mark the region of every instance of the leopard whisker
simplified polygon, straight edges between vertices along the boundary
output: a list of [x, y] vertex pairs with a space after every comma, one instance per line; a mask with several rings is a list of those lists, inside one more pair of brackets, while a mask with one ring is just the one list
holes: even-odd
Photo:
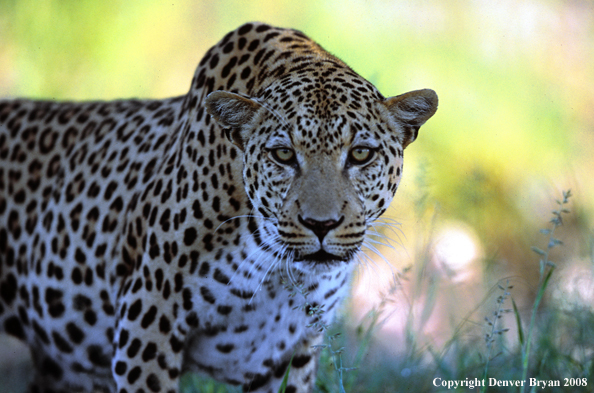
[[[360, 266], [362, 266], [373, 271], [374, 274], [379, 277], [380, 275], [379, 271], [375, 269], [379, 269], [379, 267], [375, 260], [368, 255], [364, 251], [357, 254], [358, 261]], [[368, 246], [364, 243], [364, 248], [365, 246], [368, 250], [372, 251]], [[383, 257], [380, 252], [379, 256], [383, 258]], [[361, 263], [361, 259], [364, 259], [363, 263]], [[389, 265], [385, 259], [383, 260]]]
[[[248, 271], [248, 274], [252, 275], [253, 269], [258, 269], [270, 260], [268, 258], [271, 256], [266, 253], [271, 252], [273, 257], [278, 260], [278, 256], [274, 254], [279, 243], [280, 236], [278, 234], [273, 237], [267, 239], [268, 243], [264, 243], [261, 249], [261, 255], [267, 258], [264, 259], [258, 258], [254, 260], [254, 262]], [[279, 252], [283, 251], [282, 245]], [[272, 265], [277, 262], [273, 262]], [[266, 271], [268, 272], [270, 268]]]
[[[393, 240], [387, 237], [382, 237], [381, 238], [379, 234], [375, 234], [372, 236], [376, 237], [376, 238], [368, 237], [367, 236], [366, 241], [370, 243], [370, 244], [381, 245], [389, 248], [395, 251], [395, 247], [389, 242], [394, 241]], [[380, 240], [377, 238], [382, 239], [387, 240], [388, 242], [384, 242]]]
[[[259, 261], [261, 255], [265, 255], [270, 249], [269, 245], [265, 245], [265, 247], [255, 249], [242, 260], [239, 264], [237, 268], [233, 273], [229, 280], [229, 284], [231, 284], [232, 280], [237, 276], [241, 269], [244, 265], [246, 263], [253, 258], [253, 262], [252, 267], [249, 267], [248, 274], [251, 274], [254, 265], [258, 263], [258, 259]], [[259, 227], [256, 232], [260, 231]]]
[[295, 251], [291, 250], [290, 259], [290, 264], [288, 258], [286, 268], [289, 281], [294, 287], [298, 287], [300, 284], [299, 278], [296, 278], [294, 272], [293, 274], [294, 269], [298, 271], [298, 275], [301, 276], [301, 272], [297, 269], [296, 268], [293, 262], [294, 260], [294, 252]]
[[230, 218], [220, 223], [214, 231], [216, 233], [220, 228], [222, 226], [227, 223], [227, 222], [232, 221], [238, 218], [256, 218], [267, 219], [266, 217], [259, 215], [254, 215], [248, 214], [250, 215], [238, 215]]
[[278, 255], [273, 254], [274, 258], [274, 262], [270, 263], [270, 265], [266, 271], [262, 279], [261, 279], [252, 296], [250, 299], [249, 303], [250, 305], [256, 293], [259, 292], [264, 282], [265, 283], [266, 282], [266, 278], [271, 271], [282, 261], [284, 253], [286, 252], [286, 246], [282, 246], [280, 250]]
[[[378, 256], [385, 264], [390, 270], [392, 274], [395, 274], [393, 268], [394, 270], [394, 267], [379, 250], [373, 245], [368, 243], [367, 244], [365, 240], [362, 245], [368, 250], [372, 252]], [[365, 256], [377, 267], [378, 267], [373, 258], [372, 259], [369, 255]]]
[[[400, 227], [396, 228], [393, 224], [387, 223], [376, 222], [368, 224], [368, 228], [372, 230], [373, 232], [368, 233], [368, 239], [375, 242], [377, 244], [381, 244], [392, 249], [396, 248], [391, 244], [395, 244], [405, 249], [405, 247], [401, 239], [400, 235], [402, 235], [406, 238]], [[380, 231], [379, 232], [378, 227], [383, 228], [387, 228], [395, 236], [388, 236]]]
[[370, 222], [367, 222], [367, 226], [373, 229], [378, 233], [377, 227], [386, 228], [398, 238], [402, 235], [406, 238], [406, 236], [401, 227], [402, 224], [392, 219], [386, 218], [387, 219], [381, 218]]

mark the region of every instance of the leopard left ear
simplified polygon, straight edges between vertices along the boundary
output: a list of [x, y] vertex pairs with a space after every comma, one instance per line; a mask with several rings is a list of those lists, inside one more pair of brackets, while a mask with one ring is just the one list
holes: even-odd
[[393, 97], [388, 98], [382, 102], [387, 108], [392, 118], [403, 127], [402, 138], [403, 148], [406, 147], [416, 139], [420, 126], [424, 124], [427, 120], [435, 114], [438, 106], [438, 97], [434, 90], [428, 89], [423, 89], [410, 92]]
[[254, 117], [261, 105], [252, 99], [237, 94], [224, 91], [216, 91], [209, 94], [205, 100], [206, 110], [221, 127], [225, 129], [225, 134], [229, 140], [243, 150], [246, 135], [242, 135], [242, 126], [250, 122]]

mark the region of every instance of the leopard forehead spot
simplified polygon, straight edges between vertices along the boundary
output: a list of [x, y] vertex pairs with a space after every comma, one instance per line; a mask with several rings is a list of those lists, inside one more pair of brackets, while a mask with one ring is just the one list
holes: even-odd
[[[437, 109], [437, 95], [427, 88], [386, 99], [375, 87], [299, 31], [250, 22], [229, 33], [207, 52], [197, 67], [188, 94], [170, 99], [74, 103], [21, 100], [0, 100], [0, 329], [31, 344], [37, 373], [32, 391], [176, 392], [182, 370], [201, 372], [250, 392], [276, 391], [290, 363], [291, 371], [287, 391], [311, 392], [318, 356], [312, 347], [323, 339], [317, 327], [331, 323], [336, 306], [346, 294], [349, 276], [370, 224], [384, 212], [395, 193], [402, 173], [403, 149], [417, 138], [419, 128]], [[291, 293], [300, 288], [307, 292], [308, 308]], [[323, 306], [324, 313], [311, 311]]]

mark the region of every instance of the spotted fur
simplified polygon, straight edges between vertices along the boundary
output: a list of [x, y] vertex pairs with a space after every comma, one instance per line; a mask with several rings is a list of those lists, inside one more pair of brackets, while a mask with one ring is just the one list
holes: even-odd
[[[198, 67], [187, 95], [170, 99], [75, 103], [19, 100], [0, 101], [0, 328], [30, 344], [36, 371], [32, 392], [176, 392], [181, 373], [195, 370], [252, 392], [276, 392], [293, 355], [287, 392], [311, 392], [315, 377], [320, 323], [329, 323], [340, 300], [346, 295], [350, 272], [371, 223], [387, 209], [401, 178], [403, 149], [416, 138], [419, 128], [437, 109], [437, 95], [430, 89], [385, 99], [376, 88], [300, 32], [251, 22], [231, 32], [207, 52]], [[296, 284], [308, 291], [308, 304], [325, 307], [322, 315], [300, 308], [304, 300], [289, 295]]]

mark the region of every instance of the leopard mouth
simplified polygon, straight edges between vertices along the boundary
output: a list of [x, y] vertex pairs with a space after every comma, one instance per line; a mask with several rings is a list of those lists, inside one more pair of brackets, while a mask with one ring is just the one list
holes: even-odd
[[321, 249], [316, 252], [311, 254], [303, 255], [296, 258], [295, 261], [303, 261], [321, 263], [327, 263], [344, 262], [348, 261], [349, 258], [342, 256], [343, 257], [333, 254], [329, 253], [322, 249]]

